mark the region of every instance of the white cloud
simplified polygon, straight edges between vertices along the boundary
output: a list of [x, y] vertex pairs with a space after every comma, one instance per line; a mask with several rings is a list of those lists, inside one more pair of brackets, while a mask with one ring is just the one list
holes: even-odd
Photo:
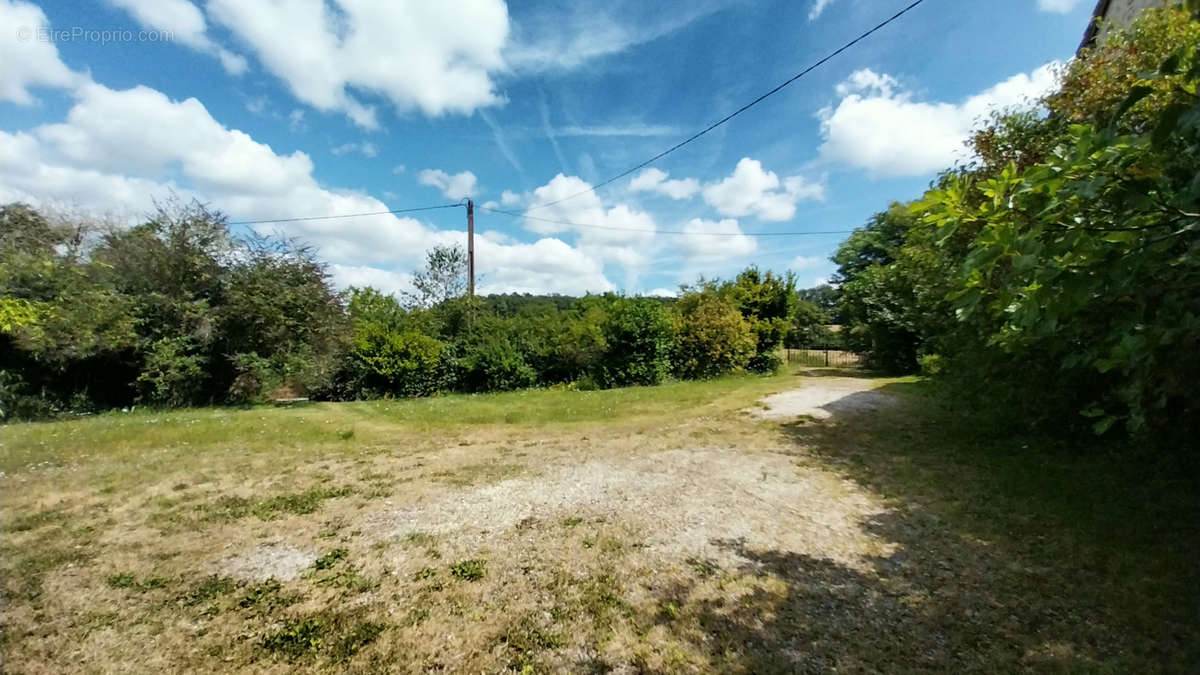
[[683, 4], [666, 13], [655, 3], [631, 2], [585, 3], [562, 3], [550, 11], [537, 11], [522, 17], [521, 23], [515, 26], [516, 38], [505, 50], [506, 61], [515, 69], [537, 71], [574, 69], [592, 60], [619, 53], [638, 45], [653, 41], [682, 29], [690, 24], [719, 10], [727, 3], [723, 0], [706, 0]]
[[280, 0], [249, 2], [242, 0], [208, 0], [209, 15], [233, 32], [258, 58], [267, 70], [284, 81], [296, 97], [322, 111], [341, 111], [365, 129], [379, 128], [374, 108], [361, 102], [364, 94], [386, 97], [399, 111], [419, 110], [429, 116], [451, 113], [468, 114], [479, 108], [502, 103], [491, 75], [505, 68], [502, 52], [509, 33], [508, 10], [503, 0], [473, 0], [469, 2], [430, 2], [426, 0]]
[[307, 131], [308, 127], [307, 123], [305, 120], [305, 114], [303, 110], [297, 108], [292, 110], [288, 116], [288, 122], [289, 130], [296, 132], [302, 132]]
[[823, 266], [829, 263], [828, 259], [818, 256], [797, 256], [789, 265], [789, 269], [796, 272], [808, 270]]
[[[386, 204], [363, 192], [322, 186], [314, 179], [312, 161], [303, 151], [281, 156], [241, 131], [225, 128], [195, 99], [174, 102], [158, 91], [142, 86], [120, 92], [93, 83], [77, 91], [78, 100], [62, 123], [41, 125], [27, 132], [0, 132], [0, 203], [18, 200], [44, 206], [60, 204], [118, 216], [125, 223], [151, 210], [153, 201], [175, 193], [185, 199], [196, 197], [233, 216], [234, 221], [387, 211]], [[253, 226], [262, 233], [283, 232], [314, 244], [339, 285], [371, 283], [392, 292], [405, 286], [408, 274], [395, 270], [419, 266], [424, 251], [435, 244], [463, 242], [464, 232], [440, 230], [414, 219], [385, 214], [361, 217], [260, 224]], [[598, 257], [551, 237], [524, 245], [485, 235], [476, 240], [482, 289], [572, 293], [613, 291]]]
[[1038, 6], [1041, 11], [1050, 12], [1065, 14], [1071, 11], [1084, 0], [1038, 0]]
[[501, 195], [500, 202], [501, 205], [509, 207], [518, 205], [521, 201], [521, 197], [517, 194], [509, 190], [504, 190]]
[[[543, 234], [574, 232], [578, 235], [577, 245], [580, 250], [599, 259], [617, 263], [626, 269], [626, 288], [633, 288], [643, 269], [649, 264], [654, 248], [657, 225], [651, 215], [625, 203], [606, 206], [595, 192], [589, 192], [590, 184], [576, 176], [566, 176], [560, 173], [545, 185], [534, 190], [524, 223], [526, 229]], [[553, 203], [571, 197], [560, 203]]]
[[22, 105], [32, 105], [36, 101], [28, 89], [38, 86], [61, 88], [72, 88], [86, 81], [86, 76], [71, 71], [60, 59], [57, 49], [52, 41], [39, 39], [37, 32], [40, 27], [49, 26], [49, 21], [39, 7], [29, 3], [0, 0], [0, 24], [3, 28], [0, 38], [0, 101], [9, 101]]
[[1018, 74], [959, 103], [915, 101], [913, 93], [901, 90], [895, 78], [868, 70], [857, 71], [836, 89], [841, 99], [837, 106], [824, 109], [819, 114], [823, 139], [820, 153], [826, 159], [865, 169], [878, 176], [922, 175], [950, 167], [955, 161], [968, 158], [964, 145], [974, 125], [992, 110], [1026, 105], [1053, 89], [1057, 82], [1056, 73], [1061, 64], [1054, 62], [1041, 67], [1029, 74]]
[[808, 17], [810, 21], [813, 21], [820, 17], [831, 3], [833, 0], [814, 0]]
[[405, 272], [399, 272], [375, 267], [334, 264], [329, 266], [329, 271], [334, 285], [339, 288], [359, 287], [372, 287], [386, 294], [398, 294], [412, 290], [412, 274]]
[[225, 71], [232, 75], [241, 75], [247, 70], [247, 63], [245, 58], [218, 45], [209, 38], [205, 19], [200, 9], [187, 0], [108, 0], [111, 4], [123, 9], [143, 26], [149, 29], [169, 32], [173, 40], [197, 50], [217, 57]]
[[643, 294], [643, 295], [647, 297], [670, 298], [678, 297], [678, 292], [674, 290], [666, 288], [656, 288]]
[[723, 216], [738, 217], [753, 215], [765, 221], [785, 221], [794, 217], [798, 202], [806, 200], [819, 200], [824, 198], [824, 184], [810, 182], [800, 176], [792, 176], [781, 181], [774, 172], [764, 170], [760, 161], [746, 157], [740, 160], [730, 176], [720, 181], [706, 185], [703, 191], [704, 200]]
[[879, 74], [869, 69], [861, 69], [853, 73], [843, 82], [838, 85], [835, 89], [839, 96], [844, 97], [857, 93], [872, 93], [881, 97], [890, 98], [893, 94], [894, 89], [899, 86], [899, 82], [891, 76], [886, 74]]
[[681, 230], [692, 236], [680, 236], [679, 250], [691, 261], [709, 261], [724, 260], [745, 256], [755, 252], [757, 248], [754, 238], [746, 236], [742, 231], [736, 219], [725, 219], [718, 221], [711, 221], [696, 218], [689, 221]]
[[193, 98], [174, 103], [159, 91], [142, 86], [118, 92], [93, 82], [77, 90], [77, 100], [65, 123], [41, 125], [33, 133], [54, 155], [76, 166], [154, 178], [177, 166], [202, 192], [268, 194], [306, 178], [311, 181], [312, 162], [306, 154], [298, 151], [286, 156], [276, 155], [269, 146], [257, 142], [241, 131], [226, 129], [211, 117], [203, 105]]
[[556, 238], [542, 238], [531, 244], [498, 245], [485, 237], [476, 239], [476, 253], [477, 269], [480, 276], [480, 293], [545, 293], [549, 291], [565, 294], [580, 295], [589, 292], [609, 292], [617, 289], [605, 276], [601, 262], [578, 248], [574, 248]]
[[453, 200], [459, 200], [475, 196], [478, 192], [477, 179], [471, 170], [452, 175], [440, 170], [425, 169], [418, 174], [418, 182], [423, 185], [434, 187], [440, 190], [446, 198]]
[[698, 181], [693, 178], [667, 180], [669, 174], [656, 168], [651, 167], [644, 170], [631, 180], [630, 189], [634, 191], [650, 191], [662, 194], [676, 200], [686, 199], [695, 196], [701, 189]]
[[262, 115], [266, 113], [268, 104], [268, 100], [266, 96], [259, 96], [247, 100], [245, 106], [248, 111], [256, 115]]
[[341, 156], [353, 152], [359, 153], [368, 158], [375, 158], [378, 154], [378, 148], [374, 143], [368, 142], [348, 142], [332, 148], [330, 152], [336, 156]]

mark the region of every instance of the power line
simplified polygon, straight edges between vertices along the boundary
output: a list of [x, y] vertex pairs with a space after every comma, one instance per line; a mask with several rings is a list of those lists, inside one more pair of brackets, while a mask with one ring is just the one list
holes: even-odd
[[587, 189], [560, 199], [529, 208], [525, 212], [545, 208], [587, 194], [627, 176], [638, 170], [643, 168], [687, 145], [731, 120], [839, 55], [890, 24], [920, 5], [925, 0], [914, 0], [911, 4], [869, 30], [824, 57], [764, 94], [691, 136], [641, 163]]
[[794, 232], [734, 233], [698, 232], [675, 230], [657, 230], [585, 224], [568, 221], [531, 216], [526, 212], [517, 212], [500, 210], [477, 205], [477, 209], [518, 218], [522, 217], [538, 221], [571, 226], [577, 228], [673, 235], [696, 236], [735, 237], [741, 236], [758, 237], [802, 236], [817, 235], [850, 234], [853, 230]]
[[320, 216], [297, 217], [274, 219], [238, 221], [226, 223], [230, 225], [244, 225], [277, 223], [336, 219], [405, 213], [462, 207], [462, 202], [442, 205], [369, 212]]
[[[792, 236], [851, 233], [853, 231], [795, 232], [773, 233], [704, 233], [677, 231], [647, 230], [581, 224], [529, 216], [529, 212], [564, 202], [595, 191], [635, 172], [680, 149], [728, 122], [892, 23], [922, 4], [925, 0], [915, 0], [893, 15], [840, 47], [780, 84], [700, 131], [629, 169], [584, 190], [550, 202], [531, 207], [520, 213], [478, 207], [492, 212], [584, 228], [701, 236]], [[336, 219], [417, 212], [464, 206], [461, 202], [452, 204], [349, 214], [240, 221], [229, 222], [228, 225], [248, 225]]]

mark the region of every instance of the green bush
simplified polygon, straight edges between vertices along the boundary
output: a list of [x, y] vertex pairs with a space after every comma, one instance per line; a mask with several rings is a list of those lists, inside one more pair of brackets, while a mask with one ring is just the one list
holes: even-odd
[[595, 378], [605, 388], [640, 385], [655, 385], [665, 380], [670, 374], [670, 353], [673, 346], [674, 334], [672, 322], [660, 303], [648, 298], [617, 298], [612, 301], [601, 330], [605, 346]]
[[192, 405], [204, 402], [202, 398], [207, 384], [207, 360], [205, 356], [194, 351], [194, 346], [188, 338], [162, 338], [154, 343], [148, 349], [142, 371], [137, 380], [144, 400], [157, 404], [172, 406]]
[[1118, 429], [1163, 439], [1193, 434], [1200, 411], [1194, 389], [1200, 366], [1200, 305], [1196, 289], [1200, 287], [1200, 102], [1200, 19], [1181, 7], [1145, 10], [1128, 31], [1116, 31], [1103, 45], [1085, 51], [1066, 69], [1060, 90], [1042, 101], [1051, 115], [1023, 112], [993, 116], [973, 138], [976, 163], [944, 174], [922, 198], [906, 207], [894, 206], [847, 240], [837, 254], [843, 313], [853, 324], [849, 337], [865, 347], [873, 364], [913, 370], [923, 354], [938, 354], [936, 376], [952, 402], [969, 410], [975, 419], [993, 418], [997, 425], [1034, 424], [1062, 431], [1088, 427], [1100, 435]]
[[463, 348], [458, 360], [458, 388], [468, 392], [484, 392], [505, 391], [532, 387], [537, 381], [537, 373], [525, 361], [523, 357], [508, 340], [501, 337], [491, 340], [474, 342]]
[[679, 314], [673, 361], [676, 375], [686, 379], [701, 379], [715, 377], [745, 368], [755, 354], [757, 342], [749, 324], [732, 304], [712, 294], [687, 293], [678, 303]]
[[414, 331], [394, 333], [378, 324], [367, 324], [356, 328], [353, 357], [360, 366], [363, 374], [363, 388], [375, 394], [403, 396], [427, 396], [438, 392], [444, 385], [443, 343], [433, 338]]

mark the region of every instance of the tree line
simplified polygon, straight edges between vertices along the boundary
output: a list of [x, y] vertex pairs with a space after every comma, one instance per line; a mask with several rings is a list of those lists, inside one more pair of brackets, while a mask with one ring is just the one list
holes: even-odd
[[906, 373], [922, 369], [942, 384], [950, 400], [1006, 427], [1027, 425], [1176, 438], [1195, 432], [1200, 413], [1195, 386], [1200, 377], [1200, 106], [1198, 102], [1200, 21], [1195, 4], [1145, 11], [1129, 30], [1114, 32], [1103, 44], [1086, 49], [1061, 72], [1061, 84], [1032, 110], [999, 112], [985, 121], [968, 142], [976, 160], [942, 174], [921, 197], [879, 213], [844, 242], [835, 255], [840, 314], [849, 327], [845, 338], [877, 367]]
[[780, 345], [817, 333], [830, 314], [800, 296], [793, 277], [750, 267], [729, 281], [703, 280], [670, 299], [599, 295], [583, 297], [501, 295], [465, 298], [464, 257], [459, 246], [431, 249], [409, 292], [396, 297], [368, 287], [335, 291], [326, 267], [311, 248], [298, 241], [232, 233], [225, 217], [199, 202], [161, 204], [154, 215], [133, 228], [104, 228], [86, 219], [50, 217], [22, 203], [0, 207], [0, 412], [5, 419], [36, 418], [63, 412], [89, 412], [134, 405], [183, 406], [245, 403], [298, 396], [327, 400], [434, 395], [443, 392], [489, 392], [550, 385], [589, 388], [652, 385], [673, 378], [709, 378], [736, 371], [769, 372], [780, 366]]

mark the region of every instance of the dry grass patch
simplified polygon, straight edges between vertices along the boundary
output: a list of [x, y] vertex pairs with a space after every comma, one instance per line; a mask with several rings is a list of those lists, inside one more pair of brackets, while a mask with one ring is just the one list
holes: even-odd
[[[1128, 494], [1114, 480], [1125, 470], [1066, 461], [1022, 468], [1018, 448], [996, 449], [975, 436], [948, 434], [945, 420], [915, 392], [875, 379], [895, 404], [826, 419], [794, 417], [782, 425], [739, 412], [764, 396], [797, 386], [795, 378], [778, 377], [617, 392], [560, 392], [246, 411], [192, 411], [162, 415], [158, 428], [135, 420], [83, 420], [98, 439], [85, 449], [74, 423], [21, 427], [0, 446], [5, 496], [2, 519], [5, 672], [351, 671], [356, 672], [768, 672], [841, 671], [1186, 670], [1195, 663], [1197, 629], [1185, 610], [1195, 606], [1194, 533], [1172, 538], [1113, 524], [1132, 502], [1161, 522], [1194, 522], [1171, 486]], [[606, 417], [595, 411], [638, 405], [628, 416]], [[1085, 501], [1089, 486], [1108, 501]], [[514, 407], [520, 423], [504, 423]]]

